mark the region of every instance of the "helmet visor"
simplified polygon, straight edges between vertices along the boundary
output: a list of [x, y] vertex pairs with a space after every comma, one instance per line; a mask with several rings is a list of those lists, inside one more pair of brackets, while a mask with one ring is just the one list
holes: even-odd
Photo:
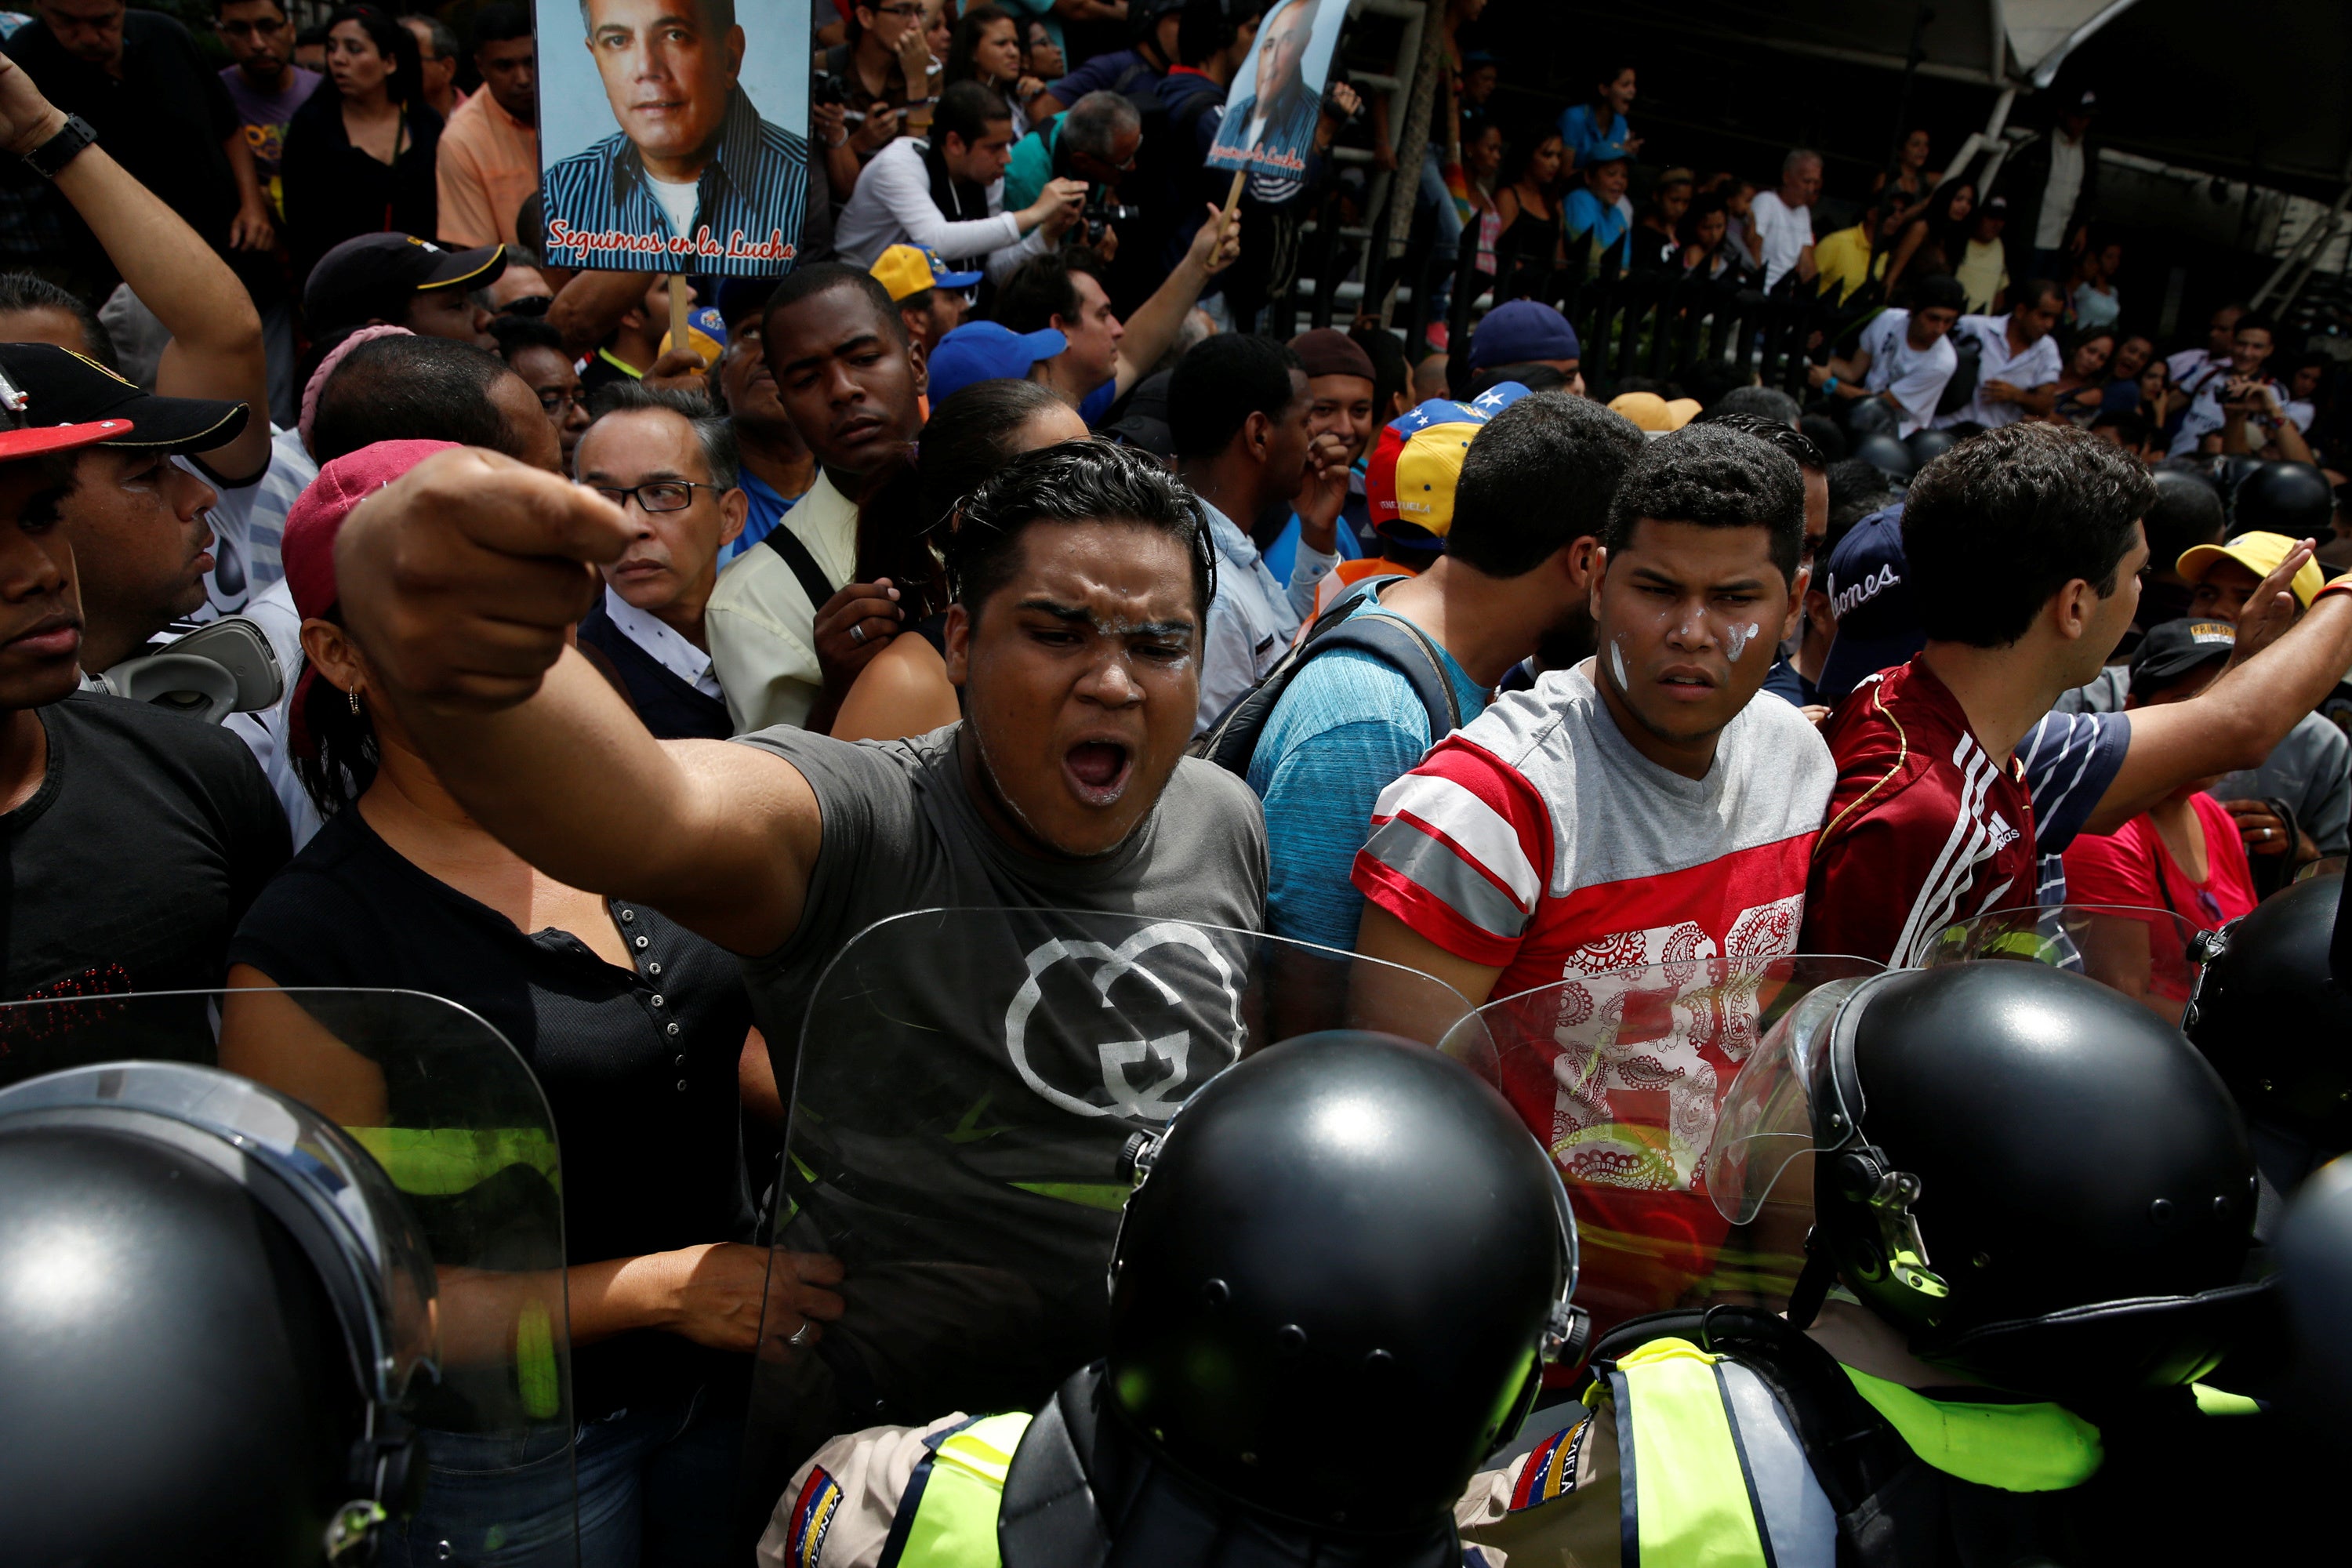
[[152, 1117], [212, 1136], [218, 1147], [201, 1151], [231, 1173], [239, 1160], [262, 1165], [297, 1195], [332, 1240], [353, 1281], [371, 1299], [363, 1373], [378, 1399], [389, 1405], [401, 1400], [415, 1369], [434, 1355], [436, 1278], [426, 1240], [386, 1173], [336, 1125], [305, 1106], [251, 1081], [218, 1071], [172, 1062], [133, 1061], [67, 1069], [0, 1091], [0, 1117], [115, 1122]]
[[[1752, 1224], [1793, 1163], [1842, 1144], [1844, 1133], [1832, 1133], [1827, 1142], [1817, 1138], [1813, 1106], [1841, 1099], [1831, 1046], [1834, 1031], [1859, 1011], [1849, 1005], [1871, 977], [1855, 967], [1842, 974], [1822, 976], [1780, 1014], [1728, 1088], [1700, 1164], [1706, 1191], [1720, 1215], [1734, 1226]], [[1861, 1106], [1841, 1106], [1834, 1126], [1849, 1131], [1859, 1124]]]
[[2082, 973], [2143, 1004], [2171, 1026], [2179, 1026], [2199, 972], [2190, 947], [2200, 930], [2216, 929], [2223, 923], [2221, 909], [2179, 911], [2146, 908], [2067, 904], [1991, 913], [1947, 927], [1932, 940], [1922, 967], [1937, 967], [1987, 959], [2033, 962]]

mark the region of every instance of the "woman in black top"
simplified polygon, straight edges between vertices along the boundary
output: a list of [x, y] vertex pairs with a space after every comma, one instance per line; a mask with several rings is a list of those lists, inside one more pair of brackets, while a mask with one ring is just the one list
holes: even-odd
[[[1559, 132], [1547, 129], [1511, 145], [1495, 202], [1502, 227], [1495, 247], [1499, 264], [1514, 277], [1547, 274], [1560, 262], [1563, 228], [1560, 205], [1566, 158]], [[1497, 299], [1515, 297], [1498, 291]]]
[[414, 35], [373, 5], [341, 7], [331, 18], [327, 48], [329, 78], [295, 113], [288, 128], [281, 164], [283, 199], [297, 289], [323, 253], [340, 242], [370, 232], [401, 232], [426, 238], [437, 237], [436, 153], [442, 119], [423, 100], [419, 53]]
[[[231, 987], [394, 987], [437, 994], [479, 1014], [515, 1047], [548, 1097], [561, 1148], [582, 1532], [604, 1538], [583, 1560], [720, 1563], [769, 1256], [751, 1241], [754, 1213], [741, 1151], [739, 1073], [767, 1059], [733, 956], [645, 906], [571, 889], [535, 870], [468, 818], [407, 740], [391, 709], [373, 703], [366, 663], [316, 593], [297, 595], [309, 667], [296, 695], [296, 765], [326, 821], [320, 830], [252, 905], [229, 948]], [[284, 1002], [254, 989], [224, 1003], [220, 1061], [231, 1070], [300, 1090], [321, 1111], [355, 1123], [402, 1091], [394, 1075], [300, 1028]], [[479, 1472], [511, 1472], [517, 1458], [428, 1428], [425, 1440], [437, 1477], [466, 1476], [432, 1490], [405, 1531], [415, 1562], [491, 1524], [513, 1533], [523, 1487]], [[338, 459], [289, 517], [284, 556], [294, 583], [317, 583], [339, 518], [320, 525], [319, 494], [357, 498], [392, 476], [379, 447]], [[838, 1317], [839, 1299], [825, 1292], [800, 1303], [814, 1316]], [[837, 1264], [811, 1262], [809, 1276], [838, 1280]], [[410, 442], [410, 465], [441, 446]]]

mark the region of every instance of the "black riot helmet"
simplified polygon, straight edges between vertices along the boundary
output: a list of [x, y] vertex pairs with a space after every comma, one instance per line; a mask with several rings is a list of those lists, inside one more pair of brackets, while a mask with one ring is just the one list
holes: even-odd
[[2334, 508], [2333, 491], [2323, 472], [2310, 464], [2281, 460], [2261, 462], [2238, 479], [2233, 489], [2230, 530], [2231, 537], [2256, 530], [2276, 533], [2291, 540], [2328, 537]]
[[1422, 1535], [1442, 1523], [1475, 1468], [1526, 1419], [1547, 1362], [1581, 1348], [1582, 1317], [1568, 1302], [1575, 1282], [1575, 1237], [1565, 1192], [1550, 1162], [1504, 1100], [1465, 1068], [1432, 1049], [1383, 1035], [1338, 1030], [1295, 1038], [1243, 1061], [1200, 1089], [1138, 1162], [1146, 1173], [1127, 1206], [1113, 1260], [1109, 1403], [1139, 1442], [1213, 1491], [1277, 1519], [1349, 1536]]
[[1854, 444], [1852, 455], [1868, 462], [1891, 480], [1907, 482], [1917, 471], [1920, 465], [1906, 444], [1890, 434], [1875, 433], [1863, 437]]
[[424, 1474], [393, 1405], [428, 1349], [434, 1279], [421, 1239], [386, 1176], [337, 1130], [295, 1102], [226, 1073], [174, 1064], [131, 1063], [70, 1069], [0, 1092], [0, 1536], [10, 1562], [99, 1567], [163, 1563], [258, 1568], [368, 1560], [378, 1524], [404, 1508]]
[[1814, 1151], [1815, 1253], [1874, 1312], [1903, 1331], [1921, 1358], [2003, 1388], [2059, 1399], [2185, 1384], [2213, 1366], [2259, 1310], [2262, 1288], [2236, 1286], [2252, 1241], [2255, 1169], [2244, 1128], [2220, 1079], [2183, 1037], [2143, 1005], [2084, 976], [2039, 963], [1993, 960], [1895, 973], [1818, 990], [1778, 1026], [1734, 1081], [1706, 1165], [1712, 1197], [1737, 1218], [1743, 1191], [1756, 1206], [1795, 1153]]
[[2321, 1152], [2323, 1158], [2352, 1150], [2352, 999], [2330, 971], [2330, 951], [2346, 880], [2341, 875], [2326, 875], [2295, 883], [2198, 943], [2205, 956], [2183, 1025], [2189, 1037], [2213, 1066], [2251, 1123], [2279, 1130]]
[[1958, 443], [1958, 437], [1948, 428], [1922, 427], [1903, 439], [1903, 444], [1918, 468], [1922, 468]]
[[2288, 1215], [2278, 1247], [2286, 1310], [2298, 1348], [2298, 1375], [2294, 1394], [2302, 1408], [2319, 1418], [2313, 1424], [2341, 1446], [2352, 1406], [2352, 1159], [2339, 1159], [2317, 1172], [2305, 1183]]

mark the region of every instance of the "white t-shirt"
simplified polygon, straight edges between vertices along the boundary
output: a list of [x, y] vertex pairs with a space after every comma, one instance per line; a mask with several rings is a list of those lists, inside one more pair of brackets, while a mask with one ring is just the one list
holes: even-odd
[[[2220, 373], [2207, 377], [2191, 403], [2168, 449], [2168, 456], [2193, 455], [2203, 436], [2223, 428], [2227, 416], [2221, 405], [2221, 397], [2231, 376], [2231, 368], [2225, 363], [2220, 367]], [[2258, 384], [2260, 392], [2277, 409], [2284, 413], [2276, 384], [2266, 381]]]
[[645, 178], [647, 187], [668, 218], [673, 235], [681, 237], [690, 237], [698, 203], [698, 184], [695, 182], [677, 184], [660, 180], [647, 174]]
[[2068, 224], [2083, 184], [2084, 170], [2084, 149], [2081, 142], [2069, 142], [2062, 132], [2053, 131], [2050, 142], [2051, 155], [2049, 176], [2042, 194], [2033, 247], [2039, 250], [2056, 250], [2064, 244]]
[[1998, 380], [2026, 392], [2056, 383], [2063, 369], [2058, 344], [2053, 334], [2046, 334], [2019, 353], [2012, 354], [2008, 339], [2009, 315], [1963, 315], [1953, 330], [1953, 335], [1967, 333], [1979, 347], [1977, 396], [1959, 410], [1937, 417], [1933, 423], [1938, 428], [1971, 420], [1991, 429], [2021, 419], [2023, 412], [2013, 403], [1990, 404], [1982, 395], [1986, 384]]
[[1908, 342], [1909, 310], [1892, 308], [1880, 313], [1863, 332], [1861, 346], [1873, 356], [1864, 384], [1873, 393], [1891, 392], [1902, 409], [1897, 426], [1897, 436], [1906, 437], [1933, 420], [1937, 404], [1957, 367], [1957, 353], [1948, 335], [1939, 336], [1927, 350], [1914, 349]]
[[1752, 200], [1751, 223], [1762, 244], [1766, 288], [1769, 289], [1795, 266], [1803, 248], [1813, 241], [1810, 207], [1791, 208], [1785, 205], [1775, 192], [1759, 192]]

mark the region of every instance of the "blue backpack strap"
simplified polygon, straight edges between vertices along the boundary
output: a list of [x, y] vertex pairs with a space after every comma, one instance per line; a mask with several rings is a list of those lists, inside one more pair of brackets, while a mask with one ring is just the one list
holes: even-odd
[[1327, 632], [1310, 647], [1309, 658], [1345, 648], [1369, 654], [1399, 671], [1412, 688], [1428, 721], [1432, 745], [1462, 725], [1461, 709], [1452, 682], [1444, 670], [1442, 654], [1420, 629], [1394, 616], [1375, 614], [1355, 616]]

